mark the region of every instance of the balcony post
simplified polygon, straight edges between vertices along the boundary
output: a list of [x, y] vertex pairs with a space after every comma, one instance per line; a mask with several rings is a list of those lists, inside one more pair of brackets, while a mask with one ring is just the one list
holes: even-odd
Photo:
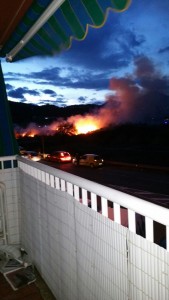
[[134, 234], [136, 231], [136, 225], [135, 212], [130, 209], [128, 209], [128, 216], [129, 230], [133, 232]]
[[152, 242], [154, 241], [154, 240], [153, 231], [154, 233], [153, 226], [153, 220], [147, 217], [145, 217], [145, 225], [146, 235], [146, 239]]
[[108, 206], [107, 199], [103, 197], [101, 197], [102, 212], [102, 215], [106, 216], [107, 218], [108, 216]]
[[169, 253], [169, 226], [166, 226], [166, 249]]

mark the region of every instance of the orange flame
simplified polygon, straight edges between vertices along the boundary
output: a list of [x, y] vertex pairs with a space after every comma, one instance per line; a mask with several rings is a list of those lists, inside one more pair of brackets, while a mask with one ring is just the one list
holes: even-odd
[[31, 129], [30, 126], [28, 129], [24, 129], [18, 130], [20, 131], [15, 130], [15, 137], [18, 138], [30, 137], [34, 138], [36, 134], [37, 135], [39, 134], [39, 130], [34, 128]]
[[77, 132], [77, 134], [86, 134], [86, 133], [94, 131], [98, 129], [97, 124], [94, 124], [96, 123], [91, 121], [89, 122], [85, 120], [81, 119], [77, 121], [75, 125]]
[[[99, 116], [93, 114], [89, 115], [89, 114], [84, 116], [80, 115], [77, 115], [69, 117], [65, 122], [68, 122], [69, 124], [73, 124], [75, 130], [73, 134], [87, 134], [87, 133], [95, 131], [102, 128], [105, 124], [104, 123], [103, 118], [99, 118]], [[36, 135], [53, 135], [57, 132], [59, 127], [62, 128], [63, 122], [63, 120], [59, 120], [47, 126], [41, 127], [39, 127], [35, 124], [31, 124], [26, 128], [28, 129], [24, 129], [18, 128], [20, 129], [15, 129], [15, 134], [16, 138], [27, 137], [33, 137]]]
[[100, 129], [102, 127], [101, 124], [101, 120], [98, 119], [97, 116], [93, 115], [85, 115], [87, 116], [75, 115], [77, 116], [73, 116], [68, 119], [71, 123], [73, 123], [77, 131], [77, 134], [86, 134], [86, 133], [94, 131]]

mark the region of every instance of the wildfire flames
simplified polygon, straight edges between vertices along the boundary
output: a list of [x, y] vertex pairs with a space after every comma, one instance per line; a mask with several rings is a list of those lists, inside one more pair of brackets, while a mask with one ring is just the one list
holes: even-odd
[[37, 129], [35, 124], [31, 124], [33, 125], [28, 125], [30, 126], [26, 129], [20, 128], [15, 128], [15, 137], [18, 138], [23, 137], [21, 138], [28, 137], [33, 137], [31, 138], [35, 137], [35, 136], [40, 134], [38, 128]]
[[85, 134], [89, 132], [91, 132], [100, 129], [102, 126], [100, 120], [98, 120], [97, 116], [93, 114], [94, 115], [90, 114], [92, 115], [80, 116], [81, 115], [74, 116], [69, 118], [69, 122], [73, 123], [75, 127], [76, 131], [76, 134]]
[[86, 134], [93, 131], [97, 130], [101, 128], [101, 123], [97, 118], [96, 116], [92, 115], [80, 116], [82, 115], [78, 115], [70, 117], [66, 120], [62, 120], [54, 122], [51, 125], [40, 127], [33, 123], [29, 125], [26, 129], [20, 128], [15, 128], [15, 134], [16, 138], [30, 137], [34, 137], [40, 135], [53, 135], [59, 132], [65, 133], [71, 135]]

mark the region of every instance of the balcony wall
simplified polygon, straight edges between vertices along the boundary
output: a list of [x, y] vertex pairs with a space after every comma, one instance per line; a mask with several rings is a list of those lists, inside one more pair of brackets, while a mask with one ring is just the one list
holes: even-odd
[[0, 157], [0, 245], [7, 242], [10, 244], [16, 245], [20, 243], [20, 207], [19, 186], [18, 173], [19, 171], [17, 167], [17, 161], [16, 156], [9, 156], [5, 157]]
[[[19, 158], [18, 165], [18, 198], [18, 209], [21, 204], [21, 219], [20, 234], [21, 245], [28, 251], [29, 255], [55, 296], [59, 300], [95, 300], [138, 299], [169, 300], [169, 288], [168, 284], [169, 272], [169, 254], [168, 239], [169, 217], [168, 209], [163, 208], [148, 202], [59, 170], [34, 162]], [[158, 229], [161, 223], [164, 229], [162, 234]], [[155, 243], [161, 243], [162, 237], [165, 242], [160, 246]]]

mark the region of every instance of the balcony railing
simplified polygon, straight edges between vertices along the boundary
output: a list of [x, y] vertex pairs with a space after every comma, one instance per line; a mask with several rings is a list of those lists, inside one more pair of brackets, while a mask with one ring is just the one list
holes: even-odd
[[169, 299], [168, 279], [169, 271], [169, 213], [167, 209], [138, 198], [54, 168], [18, 157], [19, 180], [18, 185], [18, 199], [21, 209], [20, 243], [26, 248], [39, 271], [53, 292], [57, 299], [134, 299]]
[[[166, 235], [161, 237], [162, 238], [166, 239], [166, 248], [169, 252], [169, 211], [165, 208], [141, 199], [102, 185], [62, 171], [54, 169], [48, 166], [40, 165], [36, 168], [37, 164], [32, 163], [26, 164], [20, 158], [19, 166], [25, 170], [29, 174], [37, 179], [54, 188], [70, 194], [78, 201], [84, 205], [89, 207], [93, 210], [98, 212], [104, 216], [111, 219], [118, 224], [128, 227], [131, 232], [141, 234], [139, 235], [144, 235], [147, 240], [154, 242], [154, 238], [156, 235], [154, 221], [165, 226], [164, 234]], [[140, 233], [137, 227], [137, 224], [142, 225], [138, 222], [143, 222], [144, 227]]]

